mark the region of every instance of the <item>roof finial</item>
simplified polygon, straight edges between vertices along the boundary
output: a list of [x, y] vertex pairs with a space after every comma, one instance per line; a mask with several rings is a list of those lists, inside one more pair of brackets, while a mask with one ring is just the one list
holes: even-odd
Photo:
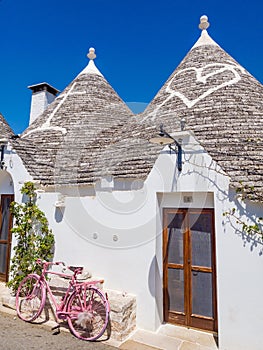
[[96, 58], [95, 49], [91, 47], [89, 50], [89, 54], [88, 52], [87, 56], [90, 60], [94, 60]]
[[208, 21], [208, 17], [205, 15], [204, 15], [200, 17], [200, 20], [199, 29], [204, 30], [206, 30], [210, 25], [210, 23]]

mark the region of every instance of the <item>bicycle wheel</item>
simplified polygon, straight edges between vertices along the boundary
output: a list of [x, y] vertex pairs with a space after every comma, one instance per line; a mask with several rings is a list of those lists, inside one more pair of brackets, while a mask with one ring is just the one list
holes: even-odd
[[44, 307], [46, 299], [46, 290], [44, 284], [39, 280], [40, 276], [36, 274], [30, 274], [24, 278], [21, 282], [18, 288], [16, 295], [16, 308], [18, 316], [23, 320], [27, 322], [34, 321], [41, 313]]
[[107, 326], [109, 318], [109, 310], [108, 303], [107, 299], [102, 292], [95, 287], [83, 285], [77, 291], [73, 293], [69, 300], [67, 308], [68, 316], [68, 323], [70, 328], [72, 332], [76, 337], [80, 339], [89, 341], [93, 341], [101, 337], [105, 330]]

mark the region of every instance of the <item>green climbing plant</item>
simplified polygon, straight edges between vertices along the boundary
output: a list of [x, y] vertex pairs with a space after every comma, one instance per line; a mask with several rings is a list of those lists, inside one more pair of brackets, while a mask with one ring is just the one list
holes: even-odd
[[[224, 213], [222, 214], [225, 216], [229, 218], [231, 217], [235, 219], [236, 223], [240, 225], [243, 232], [250, 236], [255, 235], [259, 236], [262, 241], [263, 241], [263, 218], [261, 217], [255, 217], [253, 223], [250, 223], [243, 220], [236, 214], [236, 208], [231, 208], [231, 209]], [[252, 196], [253, 198], [254, 187], [245, 185], [244, 186], [242, 182], [240, 182], [240, 186], [236, 189], [236, 197], [242, 201], [246, 200], [247, 199], [251, 199]]]
[[52, 232], [49, 228], [47, 219], [44, 214], [39, 208], [36, 203], [36, 190], [35, 185], [31, 182], [26, 182], [21, 189], [21, 193], [27, 197], [26, 202], [21, 204], [13, 201], [9, 207], [14, 219], [14, 227], [12, 228], [12, 232], [16, 238], [17, 244], [14, 248], [14, 255], [11, 261], [11, 277], [7, 285], [11, 288], [13, 292], [16, 292], [20, 282], [26, 275], [33, 271], [37, 273], [41, 273], [41, 267], [35, 263], [37, 259], [49, 260], [53, 257], [54, 243], [54, 236]]

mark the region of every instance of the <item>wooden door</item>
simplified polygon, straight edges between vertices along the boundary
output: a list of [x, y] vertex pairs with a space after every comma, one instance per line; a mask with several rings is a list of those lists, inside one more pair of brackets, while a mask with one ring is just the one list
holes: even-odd
[[1, 197], [0, 216], [0, 272], [0, 280], [7, 282], [8, 280], [10, 257], [12, 237], [11, 233], [12, 223], [12, 217], [10, 211], [10, 203], [14, 200], [14, 196], [9, 194], [3, 195], [2, 193]]
[[217, 331], [216, 282], [215, 255], [214, 214], [212, 209], [164, 209], [163, 247], [164, 289], [164, 321], [206, 330]]

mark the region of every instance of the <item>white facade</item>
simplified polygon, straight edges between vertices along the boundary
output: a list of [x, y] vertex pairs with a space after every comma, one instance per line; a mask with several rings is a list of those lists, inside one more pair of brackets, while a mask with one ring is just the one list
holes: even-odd
[[[263, 322], [263, 318], [262, 309], [263, 305], [262, 298], [263, 283], [261, 277], [263, 269], [263, 263], [262, 259], [263, 247], [262, 240], [258, 237], [251, 238], [243, 233], [240, 225], [236, 223], [236, 219], [232, 218], [229, 223], [224, 221], [224, 225], [220, 224], [220, 219], [222, 219], [222, 206], [218, 202], [217, 214], [218, 218], [217, 223], [217, 274], [218, 296], [219, 341], [220, 349], [232, 350], [239, 349], [252, 349], [258, 350], [262, 348], [262, 342], [259, 336]], [[252, 216], [262, 217], [263, 209], [263, 204], [254, 204], [250, 203], [244, 204], [237, 201], [225, 200], [225, 207], [231, 208], [235, 207], [238, 211], [237, 217], [239, 217], [246, 222]], [[234, 196], [230, 191], [230, 198]]]
[[25, 167], [21, 159], [13, 149], [9, 142], [5, 150], [3, 164], [3, 168], [0, 172], [0, 194], [14, 194], [15, 201], [22, 202], [22, 196], [20, 190], [23, 185], [25, 181], [31, 181], [32, 179]]
[[[38, 193], [38, 204], [45, 213], [55, 236], [55, 260], [62, 260], [69, 264], [83, 265], [96, 277], [105, 278], [105, 288], [112, 289], [135, 294], [137, 299], [137, 324], [139, 328], [155, 331], [163, 322], [163, 259], [162, 246], [163, 208], [214, 208], [215, 215], [218, 326], [219, 348], [226, 350], [258, 350], [262, 348], [260, 337], [261, 331], [263, 302], [262, 297], [263, 283], [261, 277], [263, 270], [262, 256], [263, 249], [262, 242], [246, 237], [241, 231], [240, 225], [222, 215], [235, 206], [245, 219], [254, 215], [263, 216], [263, 205], [239, 202], [235, 197], [235, 190], [229, 190], [229, 179], [197, 142], [191, 133], [181, 132], [178, 136], [182, 138], [183, 158], [183, 168], [180, 174], [176, 164], [177, 156], [167, 148], [162, 151], [146, 181], [128, 181], [122, 182], [106, 178], [94, 187], [44, 189]], [[23, 181], [31, 179], [18, 157], [11, 153], [6, 156], [7, 170], [13, 178], [15, 196], [16, 200], [20, 200], [19, 191]], [[6, 187], [9, 183], [3, 180]]]

